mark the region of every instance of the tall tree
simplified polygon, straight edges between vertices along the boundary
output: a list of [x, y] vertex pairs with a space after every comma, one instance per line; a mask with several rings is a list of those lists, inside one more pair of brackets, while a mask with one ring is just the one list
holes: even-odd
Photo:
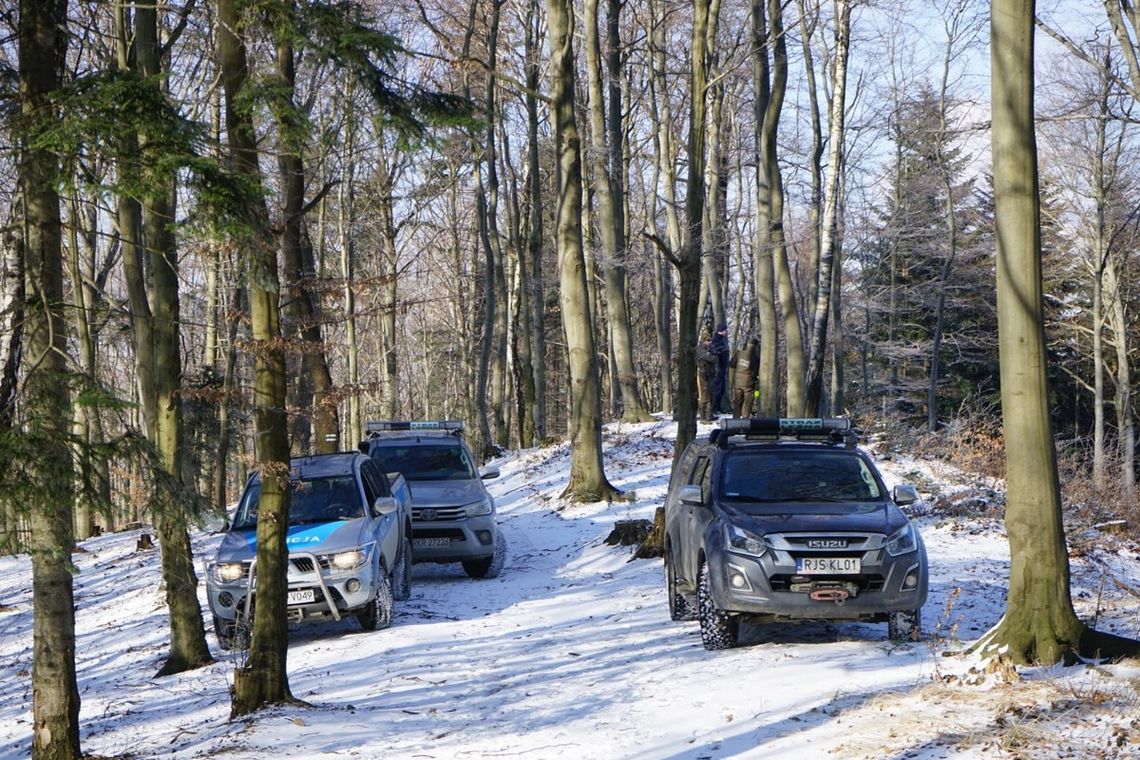
[[595, 501], [612, 498], [617, 492], [606, 478], [602, 458], [601, 429], [601, 393], [583, 247], [581, 146], [575, 111], [574, 32], [572, 0], [547, 0], [547, 17], [551, 56], [551, 98], [558, 155], [557, 246], [560, 281], [560, 299], [570, 375], [568, 424], [571, 442], [571, 472], [564, 496], [577, 501]]
[[[753, 42], [753, 85], [755, 93], [755, 134], [758, 157], [757, 163], [756, 246], [753, 271], [759, 322], [761, 355], [758, 373], [760, 396], [756, 413], [775, 417], [779, 409], [778, 388], [778, 337], [781, 320], [785, 331], [787, 347], [787, 402], [789, 411], [802, 407], [803, 373], [802, 337], [788, 261], [784, 231], [783, 184], [778, 154], [778, 131], [787, 82], [787, 57], [781, 3], [777, 0], [764, 0], [753, 0], [751, 13]], [[780, 312], [778, 316], [776, 297], [778, 289]]]
[[289, 507], [289, 446], [286, 407], [286, 367], [280, 327], [278, 262], [265, 199], [260, 193], [262, 183], [250, 93], [251, 75], [246, 49], [247, 19], [240, 14], [238, 0], [218, 0], [218, 60], [225, 97], [226, 130], [234, 167], [259, 193], [250, 200], [245, 214], [248, 288], [254, 351], [255, 455], [262, 479], [257, 530], [257, 571], [252, 636], [247, 663], [235, 673], [230, 711], [235, 716], [247, 714], [267, 705], [291, 701], [286, 665], [288, 631], [285, 610], [286, 574], [286, 530]]
[[625, 195], [621, 90], [620, 41], [618, 30], [620, 3], [616, 0], [607, 1], [607, 48], [605, 56], [609, 88], [608, 110], [603, 96], [602, 51], [598, 20], [598, 0], [586, 0], [584, 24], [589, 116], [595, 193], [598, 205], [598, 226], [602, 247], [601, 257], [612, 350], [622, 402], [622, 419], [631, 423], [651, 419], [642, 401], [633, 362], [633, 344], [626, 288], [626, 244]]
[[294, 384], [295, 406], [302, 411], [293, 418], [292, 448], [297, 454], [334, 452], [341, 449], [339, 415], [325, 348], [315, 287], [316, 279], [315, 262], [306, 219], [306, 171], [303, 154], [309, 140], [303, 106], [297, 102], [296, 57], [292, 31], [296, 26], [296, 4], [290, 0], [282, 3], [279, 9], [281, 17], [276, 26], [276, 58], [279, 87], [276, 93], [275, 113], [278, 133], [278, 163], [282, 192], [282, 219], [279, 238], [287, 296], [288, 330], [299, 343], [298, 370]]
[[817, 275], [818, 293], [814, 306], [808, 368], [805, 383], [804, 406], [799, 413], [810, 416], [818, 413], [822, 401], [824, 364], [827, 353], [827, 334], [831, 305], [830, 301], [833, 282], [833, 270], [837, 256], [840, 200], [840, 178], [845, 136], [846, 94], [847, 66], [850, 42], [850, 0], [835, 0], [835, 47], [832, 65], [832, 98], [829, 119], [828, 151], [829, 157], [823, 201], [820, 242], [820, 264]]
[[1005, 615], [975, 646], [987, 653], [1003, 653], [1015, 662], [1055, 663], [1078, 653], [1111, 656], [1140, 651], [1140, 643], [1088, 631], [1074, 613], [1070, 596], [1069, 567], [1062, 517], [1059, 480], [1051, 425], [1043, 323], [1039, 189], [1034, 128], [1034, 0], [993, 0], [991, 22], [991, 83], [993, 115], [992, 138], [996, 215], [998, 326], [1000, 350], [1002, 413], [1006, 451], [1007, 483], [1006, 526], [1010, 544], [1011, 564]]
[[[153, 358], [153, 428], [149, 432], [170, 485], [156, 490], [154, 522], [160, 545], [171, 635], [169, 654], [158, 675], [168, 675], [213, 662], [206, 642], [187, 524], [183, 479], [182, 379], [178, 258], [174, 228], [176, 191], [174, 175], [159, 172], [155, 182], [146, 186], [142, 194], [142, 227], [149, 263], [151, 328], [148, 334], [154, 345], [143, 353]], [[143, 78], [145, 86], [160, 88], [164, 71], [156, 5], [135, 2], [133, 45], [137, 74]], [[157, 165], [160, 146], [145, 124], [140, 130], [140, 154]]]
[[682, 460], [680, 454], [696, 434], [696, 373], [695, 350], [697, 339], [698, 305], [701, 280], [703, 221], [704, 214], [707, 117], [708, 60], [708, 33], [713, 7], [719, 7], [717, 0], [693, 0], [693, 16], [691, 40], [689, 131], [687, 139], [688, 169], [684, 210], [683, 246], [675, 262], [679, 275], [678, 356], [677, 431], [674, 462]]
[[22, 452], [30, 514], [34, 620], [32, 685], [33, 693], [33, 759], [38, 760], [71, 760], [81, 755], [78, 717], [80, 705], [75, 666], [75, 618], [70, 556], [73, 547], [71, 454], [67, 442], [71, 416], [67, 371], [67, 350], [64, 305], [59, 185], [60, 157], [32, 137], [54, 122], [56, 114], [51, 95], [60, 87], [68, 46], [67, 0], [20, 0], [18, 27], [21, 135], [19, 177], [23, 214], [24, 331], [25, 364]]

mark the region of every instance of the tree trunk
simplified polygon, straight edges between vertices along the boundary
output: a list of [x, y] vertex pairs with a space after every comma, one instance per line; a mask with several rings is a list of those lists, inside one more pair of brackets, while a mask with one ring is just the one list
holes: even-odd
[[527, 90], [525, 96], [527, 119], [527, 162], [528, 230], [525, 251], [520, 253], [520, 258], [527, 258], [527, 265], [523, 279], [523, 287], [527, 292], [527, 301], [529, 308], [529, 328], [525, 337], [529, 341], [534, 392], [532, 412], [535, 442], [540, 442], [546, 437], [546, 373], [545, 300], [543, 285], [543, 250], [544, 232], [542, 207], [543, 203], [540, 161], [538, 102], [537, 94], [540, 82], [541, 66], [541, 32], [543, 20], [539, 11], [539, 0], [531, 0], [527, 4], [527, 25], [525, 41]]
[[[338, 411], [321, 328], [319, 310], [314, 289], [316, 274], [312, 249], [305, 224], [305, 170], [302, 154], [305, 146], [298, 143], [299, 137], [291, 134], [300, 118], [294, 111], [300, 108], [295, 102], [296, 80], [294, 49], [290, 40], [278, 38], [276, 54], [278, 74], [285, 89], [280, 95], [282, 102], [277, 115], [280, 144], [278, 159], [283, 202], [280, 241], [286, 287], [290, 330], [299, 347], [298, 374], [295, 385], [295, 403], [298, 413], [294, 418], [293, 445], [295, 454], [329, 453], [341, 450]], [[291, 15], [295, 12], [290, 5], [287, 14]]]
[[680, 462], [683, 450], [696, 435], [696, 373], [695, 350], [697, 339], [698, 304], [701, 280], [703, 210], [705, 201], [705, 165], [708, 68], [707, 34], [710, 24], [710, 0], [694, 0], [691, 43], [690, 108], [687, 148], [689, 165], [686, 186], [684, 241], [678, 262], [680, 306], [678, 332], [679, 345], [677, 411], [678, 428], [675, 446], [674, 463]]
[[591, 153], [598, 209], [598, 225], [602, 246], [601, 258], [605, 284], [606, 303], [616, 384], [621, 396], [623, 421], [639, 422], [651, 419], [642, 402], [634, 368], [632, 330], [626, 295], [626, 245], [624, 207], [624, 170], [620, 83], [621, 73], [617, 14], [620, 4], [607, 0], [608, 48], [606, 58], [610, 89], [608, 118], [602, 88], [602, 56], [598, 23], [598, 0], [586, 0], [584, 25], [586, 62], [588, 78], [588, 109], [592, 142]]
[[[71, 453], [66, 442], [70, 419], [67, 369], [68, 353], [63, 287], [60, 200], [57, 190], [61, 159], [49, 149], [35, 146], [30, 133], [21, 134], [19, 180], [24, 212], [23, 250], [25, 339], [27, 362], [24, 383], [24, 425], [25, 465], [29, 483], [34, 621], [32, 682], [33, 700], [33, 732], [32, 757], [36, 760], [70, 760], [81, 756], [78, 716], [80, 705], [75, 666], [75, 612], [70, 558], [73, 547]], [[44, 127], [54, 118], [51, 94], [60, 87], [67, 49], [67, 3], [62, 0], [20, 0], [18, 27], [20, 113], [28, 131]]]
[[8, 220], [0, 232], [0, 436], [12, 429], [15, 418], [15, 406], [24, 322], [24, 300], [23, 239], [18, 225], [23, 219]]
[[808, 370], [805, 383], [805, 406], [802, 411], [805, 416], [817, 415], [822, 399], [823, 372], [827, 351], [827, 332], [831, 306], [832, 272], [836, 259], [840, 180], [840, 168], [843, 157], [845, 126], [847, 65], [850, 36], [850, 0], [835, 0], [836, 34], [832, 79], [832, 98], [829, 122], [829, 155], [820, 243], [820, 264], [817, 276], [819, 290], [813, 318]]
[[666, 15], [657, 0], [650, 0], [649, 64], [651, 68], [649, 79], [654, 136], [654, 180], [649, 200], [651, 211], [648, 218], [656, 220], [658, 188], [664, 199], [665, 242], [657, 241], [662, 253], [653, 257], [654, 277], [654, 303], [659, 369], [662, 387], [660, 408], [680, 419], [674, 392], [672, 327], [674, 313], [678, 313], [672, 274], [672, 264], [681, 245], [680, 225], [676, 211], [674, 162], [675, 158], [669, 90], [666, 78]]
[[[289, 506], [289, 447], [286, 407], [286, 369], [279, 320], [279, 284], [276, 255], [264, 198], [256, 198], [247, 210], [248, 238], [243, 243], [249, 257], [249, 296], [254, 352], [254, 427], [255, 455], [261, 478], [256, 560], [258, 569], [254, 590], [256, 596], [251, 643], [246, 664], [235, 672], [231, 703], [231, 716], [245, 715], [271, 704], [292, 701], [286, 670], [287, 632], [285, 606], [287, 552], [285, 540]], [[250, 77], [244, 40], [245, 25], [236, 12], [235, 0], [218, 0], [218, 58], [226, 99], [227, 134], [235, 168], [257, 187], [262, 185], [251, 112], [240, 104]]]
[[[355, 276], [356, 251], [352, 232], [355, 220], [355, 151], [357, 128], [354, 88], [351, 75], [346, 73], [344, 77], [342, 93], [345, 116], [344, 136], [340, 152], [342, 180], [338, 187], [337, 208], [341, 274], [343, 278], [343, 310], [345, 326], [345, 343], [347, 380], [350, 390], [347, 400], [347, 422], [345, 434], [348, 442], [354, 444], [363, 440], [364, 424], [362, 416], [356, 305]], [[385, 352], [381, 350], [381, 378], [387, 377], [384, 373]], [[385, 313], [382, 308], [380, 316], [383, 334]], [[383, 263], [383, 241], [380, 259]], [[385, 229], [382, 218], [381, 231]], [[389, 394], [382, 394], [382, 398], [387, 398]]]
[[597, 501], [611, 498], [617, 493], [605, 476], [602, 458], [601, 431], [601, 395], [582, 241], [582, 185], [580, 143], [575, 111], [575, 82], [573, 44], [573, 0], [547, 0], [547, 19], [550, 38], [551, 64], [551, 96], [558, 161], [557, 249], [560, 278], [560, 299], [570, 375], [568, 428], [571, 442], [571, 467], [568, 485], [562, 496], [575, 501]]
[[1084, 628], [1071, 606], [1068, 559], [1062, 522], [1060, 491], [1049, 410], [1042, 303], [1040, 220], [1033, 103], [1034, 0], [995, 0], [992, 5], [991, 39], [994, 181], [996, 214], [998, 319], [1002, 404], [1007, 470], [1006, 524], [1011, 554], [1011, 567], [1005, 616], [976, 644], [985, 652], [1003, 652], [1015, 662], [1053, 664], [1077, 649]]
[[[772, 49], [772, 83], [768, 96], [760, 139], [760, 191], [767, 229], [767, 245], [762, 248], [762, 258], [757, 264], [756, 289], [762, 315], [760, 343], [760, 410], [765, 414], [776, 414], [776, 329], [763, 326], [763, 313], [770, 310], [764, 302], [771, 290], [762, 278], [767, 278], [767, 265], [763, 260], [771, 258], [775, 290], [780, 302], [780, 323], [783, 327], [787, 354], [788, 381], [785, 387], [785, 405], [790, 416], [804, 415], [804, 333], [800, 326], [799, 313], [796, 303], [796, 288], [792, 281], [783, 224], [783, 179], [780, 168], [778, 139], [784, 95], [788, 82], [788, 48], [784, 41], [783, 8], [778, 0], [768, 0], [768, 23], [767, 38]], [[757, 29], [754, 25], [754, 33], [763, 32], [763, 20]], [[764, 9], [754, 5], [754, 17]]]

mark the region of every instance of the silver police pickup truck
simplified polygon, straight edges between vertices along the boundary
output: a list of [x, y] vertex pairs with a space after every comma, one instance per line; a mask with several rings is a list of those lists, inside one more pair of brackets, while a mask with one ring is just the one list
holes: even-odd
[[375, 459], [384, 471], [400, 471], [409, 483], [412, 505], [413, 558], [415, 562], [460, 563], [471, 578], [495, 578], [501, 572], [506, 556], [506, 542], [496, 524], [494, 501], [482, 481], [499, 477], [498, 468], [477, 469], [472, 455], [462, 436], [463, 422], [452, 420], [427, 421], [374, 421], [367, 424], [368, 438], [359, 444], [359, 449]]
[[[365, 630], [384, 629], [392, 623], [393, 599], [407, 600], [411, 585], [411, 518], [409, 489], [399, 473], [385, 474], [372, 458], [353, 452], [294, 458], [290, 464], [291, 493], [286, 543], [289, 551], [287, 613], [291, 622], [325, 619], [339, 620], [351, 613]], [[222, 650], [247, 640], [256, 590], [256, 531], [261, 481], [256, 473], [248, 480], [231, 524], [206, 572], [208, 599], [216, 635]]]

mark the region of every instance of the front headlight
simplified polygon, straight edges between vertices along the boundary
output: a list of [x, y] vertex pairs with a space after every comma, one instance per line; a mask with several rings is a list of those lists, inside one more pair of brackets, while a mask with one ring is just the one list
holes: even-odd
[[217, 563], [212, 566], [213, 577], [216, 581], [226, 583], [236, 581], [242, 577], [244, 569], [242, 563]]
[[489, 515], [493, 513], [493, 504], [490, 498], [485, 498], [480, 501], [464, 506], [466, 517], [475, 517]]
[[725, 536], [726, 544], [731, 550], [759, 557], [765, 553], [766, 547], [762, 539], [751, 532], [731, 524], [725, 526]]
[[353, 550], [329, 555], [328, 559], [330, 567], [340, 570], [352, 570], [364, 564], [368, 559], [368, 553], [362, 549]]
[[917, 541], [916, 534], [911, 525], [909, 523], [901, 529], [889, 537], [885, 545], [885, 549], [890, 556], [895, 557], [915, 551], [917, 548]]

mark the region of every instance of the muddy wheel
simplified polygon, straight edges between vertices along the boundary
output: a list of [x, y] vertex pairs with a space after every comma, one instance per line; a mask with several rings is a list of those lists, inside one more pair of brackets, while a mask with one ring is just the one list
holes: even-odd
[[358, 622], [363, 630], [370, 631], [385, 629], [391, 625], [393, 616], [393, 594], [391, 578], [387, 572], [381, 567], [379, 573], [379, 578], [375, 594], [371, 602], [357, 613]]
[[739, 618], [716, 607], [715, 601], [712, 595], [710, 573], [707, 563], [702, 563], [699, 573], [698, 592], [698, 618], [700, 625], [702, 642], [706, 650], [718, 650], [729, 649], [737, 646], [739, 637]]
[[393, 596], [396, 601], [407, 601], [411, 595], [412, 560], [412, 549], [410, 540], [405, 537], [401, 542], [399, 554], [396, 559], [392, 586]]
[[501, 572], [505, 563], [507, 548], [506, 540], [500, 530], [496, 534], [494, 553], [490, 557], [462, 562], [462, 565], [469, 578], [486, 579], [496, 578]]

